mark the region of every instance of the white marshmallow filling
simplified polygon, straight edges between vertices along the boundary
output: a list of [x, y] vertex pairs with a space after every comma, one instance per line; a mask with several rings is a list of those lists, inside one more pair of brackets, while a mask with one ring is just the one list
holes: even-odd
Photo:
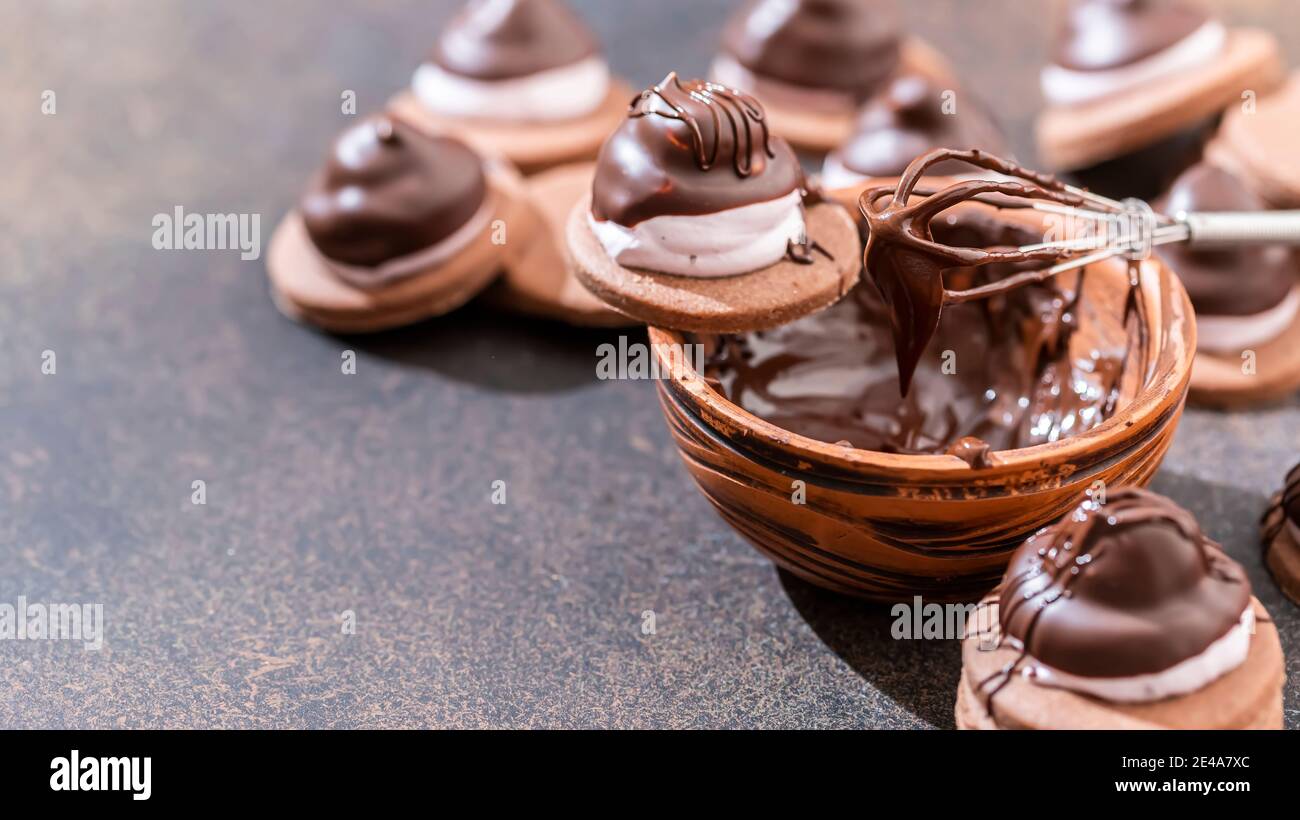
[[1252, 347], [1264, 344], [1276, 338], [1287, 330], [1300, 312], [1300, 285], [1293, 288], [1278, 305], [1256, 314], [1240, 316], [1198, 314], [1196, 318], [1198, 330], [1198, 348], [1209, 353], [1237, 354]]
[[1180, 41], [1158, 53], [1127, 66], [1097, 71], [1079, 71], [1052, 64], [1041, 70], [1040, 81], [1043, 95], [1049, 104], [1067, 106], [1085, 103], [1129, 90], [1187, 71], [1193, 70], [1214, 60], [1226, 44], [1228, 30], [1218, 21], [1209, 21]]
[[609, 69], [603, 58], [597, 55], [563, 66], [522, 77], [498, 80], [481, 80], [451, 73], [433, 63], [425, 63], [417, 68], [412, 81], [412, 90], [421, 104], [433, 113], [445, 116], [507, 121], [560, 121], [580, 118], [598, 109], [606, 99], [610, 85]]
[[1118, 703], [1133, 703], [1150, 702], [1191, 693], [1204, 687], [1241, 665], [1246, 660], [1255, 628], [1255, 612], [1249, 601], [1238, 622], [1224, 635], [1213, 642], [1200, 653], [1160, 672], [1115, 678], [1080, 676], [1051, 667], [1033, 658], [1028, 658], [1022, 668], [1037, 684], [1070, 690]]
[[796, 190], [780, 198], [703, 215], [653, 217], [630, 227], [607, 220], [600, 220], [588, 213], [589, 225], [608, 255], [622, 266], [691, 277], [718, 278], [750, 272], [770, 266], [786, 256], [791, 243], [805, 244], [806, 228], [801, 191]]

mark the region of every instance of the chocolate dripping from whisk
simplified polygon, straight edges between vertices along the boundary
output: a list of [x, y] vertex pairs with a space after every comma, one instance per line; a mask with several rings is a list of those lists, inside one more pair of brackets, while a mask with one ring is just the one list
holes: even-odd
[[[1088, 200], [1052, 175], [1037, 172], [978, 150], [935, 149], [911, 162], [896, 186], [871, 188], [861, 194], [858, 206], [870, 229], [863, 263], [889, 309], [899, 375], [900, 393], [906, 396], [921, 356], [936, 332], [944, 305], [994, 297], [1031, 283], [1041, 282], [1053, 275], [1053, 266], [1071, 257], [1074, 251], [1053, 247], [999, 250], [949, 247], [932, 240], [931, 220], [954, 206], [973, 201], [1002, 209], [1032, 208], [1038, 200], [1068, 207], [1082, 207]], [[1017, 180], [966, 180], [938, 190], [917, 187], [928, 168], [948, 160], [958, 160]], [[944, 288], [943, 272], [959, 267], [977, 267], [995, 263], [1011, 263], [1022, 270], [1001, 280], [960, 292]], [[1131, 291], [1125, 305], [1124, 326], [1141, 307], [1138, 277], [1130, 274]], [[1137, 314], [1142, 357], [1146, 356], [1146, 328]], [[917, 202], [910, 201], [915, 193], [923, 198]], [[880, 200], [890, 199], [882, 208]]]

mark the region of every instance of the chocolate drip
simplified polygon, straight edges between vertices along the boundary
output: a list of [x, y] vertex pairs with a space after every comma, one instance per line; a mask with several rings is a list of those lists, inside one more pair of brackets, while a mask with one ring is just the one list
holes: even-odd
[[428, 248], [451, 235], [476, 213], [486, 198], [487, 186], [480, 158], [464, 144], [451, 137], [429, 137], [397, 118], [383, 115], [368, 117], [347, 129], [335, 142], [324, 166], [313, 176], [298, 205], [311, 240], [325, 257], [343, 263], [367, 268]]
[[1272, 500], [1261, 521], [1265, 528], [1264, 533], [1265, 552], [1267, 552], [1289, 522], [1294, 527], [1300, 528], [1300, 464], [1296, 464], [1287, 474], [1283, 489]]
[[1064, 24], [1057, 38], [1053, 61], [1059, 66], [1078, 71], [1098, 71], [1123, 67], [1155, 55], [1176, 44], [1210, 20], [1209, 15], [1195, 5], [1178, 0], [1074, 0], [1069, 7]]
[[1029, 658], [1076, 676], [1099, 678], [1128, 677], [1163, 671], [1199, 654], [1237, 625], [1250, 600], [1251, 588], [1243, 569], [1202, 533], [1193, 515], [1162, 496], [1135, 487], [1113, 490], [1105, 505], [1089, 499], [1060, 522], [1031, 537], [1014, 555], [999, 591], [1000, 640], [1014, 642], [1020, 655], [976, 686], [987, 707]]
[[982, 468], [991, 466], [992, 462], [990, 457], [991, 447], [987, 442], [972, 436], [964, 436], [951, 445], [945, 452], [949, 455], [953, 455], [963, 460], [973, 468]]
[[[943, 91], [924, 75], [908, 73], [896, 77], [878, 94], [868, 100], [858, 115], [853, 135], [834, 155], [846, 169], [868, 177], [889, 177], [901, 175], [914, 158], [936, 148], [980, 149], [997, 153], [1005, 151], [1005, 140], [985, 114], [964, 95], [962, 105], [953, 113], [945, 112], [943, 105]], [[935, 165], [928, 172], [935, 175], [952, 175], [967, 172], [971, 168], [960, 162], [952, 161]]]
[[[1280, 304], [1297, 283], [1295, 262], [1288, 248], [1281, 246], [1248, 246], [1217, 249], [1195, 249], [1179, 244], [1158, 247], [1158, 253], [1180, 277], [1198, 314], [1218, 316], [1242, 316], [1260, 313]], [[1232, 175], [1214, 166], [1203, 163], [1191, 168], [1178, 177], [1167, 194], [1154, 204], [1162, 213], [1268, 210], [1267, 204]]]
[[697, 168], [705, 173], [718, 164], [720, 156], [726, 153], [737, 176], [744, 178], [762, 170], [763, 157], [772, 158], [776, 156], [763, 109], [753, 97], [718, 84], [697, 80], [683, 82], [672, 71], [662, 83], [642, 92], [632, 104], [628, 116], [633, 119], [656, 116], [679, 121], [687, 127]]
[[834, 261], [833, 255], [821, 245], [814, 240], [809, 240], [799, 243], [792, 239], [787, 242], [787, 257], [798, 264], [809, 265], [816, 261], [814, 254], [819, 253], [828, 260]]
[[900, 21], [896, 4], [890, 0], [752, 0], [731, 17], [722, 34], [722, 50], [754, 74], [802, 87], [841, 91], [857, 99], [866, 99], [889, 75], [899, 63]]
[[[1081, 320], [1079, 297], [1082, 280], [1067, 277], [1026, 287], [998, 299], [952, 305], [916, 372], [913, 388], [899, 400], [889, 310], [872, 284], [863, 280], [838, 303], [819, 313], [772, 330], [723, 338], [706, 364], [705, 374], [733, 402], [783, 429], [826, 442], [843, 442], [863, 449], [906, 454], [954, 454], [977, 467], [984, 467], [984, 445], [990, 452], [1029, 446], [1081, 433], [1103, 422], [1117, 404], [1127, 345], [1113, 334], [1098, 334], [1097, 345], [1079, 343], [1074, 336]], [[934, 222], [935, 241], [963, 246], [1014, 246], [1037, 240], [1037, 232], [987, 213], [965, 211]], [[951, 270], [952, 283], [965, 286], [996, 280], [1014, 272], [1014, 265]]]
[[480, 80], [491, 81], [523, 77], [544, 71], [569, 65], [600, 53], [596, 38], [578, 16], [561, 0], [472, 0], [443, 27], [429, 60], [450, 73]]
[[[632, 102], [627, 120], [605, 143], [598, 158], [592, 198], [592, 216], [630, 227], [652, 217], [668, 215], [701, 215], [777, 199], [803, 187], [803, 174], [794, 153], [784, 141], [771, 135], [762, 106], [752, 96], [703, 80], [681, 80], [672, 72], [662, 82], [638, 95]], [[729, 174], [718, 171], [729, 167]]]
[[[1031, 199], [1043, 199], [1070, 206], [1080, 206], [1085, 201], [1053, 176], [1035, 172], [977, 150], [936, 149], [913, 160], [895, 188], [873, 188], [863, 192], [858, 205], [870, 231], [863, 263], [891, 310], [901, 395], [907, 395], [918, 361], [937, 330], [944, 304], [993, 297], [1045, 277], [1046, 268], [1068, 256], [1066, 252], [1047, 248], [1029, 252], [950, 247], [935, 243], [931, 235], [931, 221], [948, 209], [967, 201], [989, 202], [988, 195], [1001, 195], [998, 207], [1013, 208], [1029, 207]], [[1019, 180], [999, 181], [972, 180], [955, 184], [941, 191], [917, 191], [917, 185], [932, 166], [950, 160], [957, 160]], [[1020, 269], [1014, 276], [963, 292], [945, 290], [943, 272], [959, 267], [975, 267], [996, 263], [1011, 263]], [[917, 193], [924, 197], [914, 205], [909, 199]], [[877, 203], [889, 197], [890, 201], [882, 207]]]

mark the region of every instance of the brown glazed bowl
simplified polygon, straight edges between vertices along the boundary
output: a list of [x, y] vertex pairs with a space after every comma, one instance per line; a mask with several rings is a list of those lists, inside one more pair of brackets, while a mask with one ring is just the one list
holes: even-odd
[[[955, 456], [886, 454], [817, 441], [777, 427], [732, 403], [697, 374], [680, 345], [694, 340], [670, 329], [649, 328], [650, 342], [664, 377], [657, 382], [658, 396], [676, 445], [699, 489], [734, 528], [777, 565], [814, 584], [843, 593], [883, 601], [909, 600], [916, 594], [936, 601], [975, 600], [999, 581], [1011, 552], [1029, 535], [1067, 513], [1099, 479], [1109, 486], [1148, 483], [1169, 447], [1187, 395], [1196, 335], [1192, 306], [1176, 276], [1156, 258], [1142, 263], [1143, 321], [1149, 338], [1145, 351], [1133, 351], [1119, 410], [1093, 430], [1055, 442], [995, 453], [990, 466], [974, 468]], [[1128, 286], [1125, 262], [1091, 265], [1085, 281], [1085, 298], [1120, 316]], [[805, 482], [803, 505], [792, 502], [796, 479]]]

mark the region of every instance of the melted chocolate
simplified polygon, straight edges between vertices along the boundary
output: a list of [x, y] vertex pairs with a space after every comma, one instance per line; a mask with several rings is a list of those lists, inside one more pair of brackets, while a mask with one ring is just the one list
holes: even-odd
[[[923, 75], [907, 73], [897, 76], [863, 106], [858, 116], [854, 135], [836, 152], [837, 159], [847, 169], [868, 177], [900, 176], [913, 159], [935, 148], [981, 149], [998, 153], [1005, 151], [1005, 141], [993, 123], [965, 97], [955, 113], [945, 113], [942, 95], [944, 91]], [[969, 172], [971, 167], [959, 162], [945, 162], [931, 167], [930, 174], [951, 175]]]
[[1194, 32], [1211, 18], [1196, 5], [1180, 0], [1074, 0], [1069, 7], [1064, 24], [1057, 38], [1054, 54], [1055, 64], [1075, 71], [1096, 71], [1120, 68], [1150, 57], [1176, 44]]
[[431, 62], [451, 73], [480, 80], [494, 81], [528, 76], [543, 71], [569, 65], [598, 54], [600, 50], [596, 38], [578, 16], [561, 0], [471, 0], [468, 4], [445, 25], [429, 58]]
[[750, 95], [702, 80], [681, 80], [672, 72], [661, 83], [641, 93], [631, 104], [627, 120], [606, 141], [597, 160], [592, 197], [592, 216], [630, 227], [655, 216], [708, 214], [780, 198], [803, 188], [802, 169], [787, 142], [770, 134], [762, 106]]
[[1089, 500], [1058, 523], [1031, 537], [1013, 556], [1000, 591], [999, 610], [1003, 641], [1012, 640], [1023, 651], [1022, 657], [979, 687], [991, 698], [1026, 657], [1080, 677], [1126, 677], [1163, 671], [1199, 654], [1237, 625], [1251, 599], [1251, 587], [1244, 570], [1201, 531], [1193, 515], [1160, 495], [1139, 488], [1119, 488], [1101, 506]]
[[842, 91], [858, 99], [866, 99], [899, 63], [900, 23], [897, 5], [891, 0], [752, 0], [729, 19], [722, 36], [723, 50], [754, 74], [798, 86]]
[[[933, 240], [930, 229], [933, 219], [948, 209], [967, 201], [985, 201], [987, 194], [1003, 195], [1002, 207], [1028, 207], [1030, 199], [1043, 199], [1069, 206], [1083, 205], [1082, 197], [1066, 191], [1066, 185], [1049, 175], [1041, 174], [975, 150], [965, 151], [939, 149], [914, 159], [895, 188], [872, 188], [861, 194], [860, 211], [868, 223], [869, 235], [864, 256], [864, 267], [890, 308], [901, 395], [908, 392], [918, 361], [936, 333], [945, 304], [994, 296], [1043, 278], [1045, 269], [1067, 255], [1060, 251], [1047, 249], [1025, 253], [1012, 248], [993, 250], [946, 246]], [[953, 159], [1019, 179], [1008, 181], [972, 180], [958, 183], [937, 192], [918, 192], [917, 185], [934, 165]], [[958, 267], [973, 267], [1004, 262], [1017, 266], [1016, 275], [961, 293], [945, 289], [944, 273]], [[887, 198], [891, 200], [881, 208], [877, 203]], [[909, 201], [915, 193], [920, 197], [916, 202]]]
[[431, 247], [460, 228], [480, 209], [488, 189], [479, 157], [455, 138], [427, 136], [398, 119], [382, 115], [366, 118], [344, 131], [334, 144], [324, 166], [313, 177], [299, 204], [309, 237], [324, 256], [349, 265], [373, 266]]
[[[1282, 246], [1243, 246], [1197, 250], [1179, 243], [1158, 247], [1158, 253], [1183, 281], [1197, 313], [1218, 316], [1240, 316], [1260, 313], [1281, 303], [1297, 283], [1295, 262], [1289, 248]], [[1165, 196], [1155, 203], [1156, 210], [1172, 215], [1182, 211], [1267, 211], [1267, 204], [1232, 175], [1212, 165], [1200, 164], [1183, 173]]]
[[819, 243], [810, 239], [799, 244], [792, 239], [787, 242], [787, 258], [798, 264], [809, 265], [814, 264], [816, 260], [816, 255], [820, 255], [830, 261], [834, 261], [833, 255]]
[[[1058, 282], [1031, 285], [998, 299], [953, 305], [916, 370], [914, 386], [899, 400], [889, 308], [865, 278], [842, 301], [819, 313], [772, 330], [718, 338], [704, 372], [732, 402], [786, 430], [826, 442], [842, 442], [862, 449], [907, 454], [954, 454], [976, 468], [991, 464], [990, 451], [1012, 449], [1059, 439], [1091, 429], [1114, 412], [1127, 345], [1120, 343], [1094, 351], [1070, 348], [1074, 331], [1082, 319], [1077, 287]], [[952, 245], [1014, 245], [1034, 240], [1027, 228], [969, 213], [938, 219], [933, 227], [936, 239]], [[953, 271], [954, 283], [963, 285], [998, 279], [1016, 270], [1011, 264]]]
[[949, 446], [945, 452], [961, 459], [973, 468], [982, 468], [991, 466], [992, 462], [991, 456], [992, 448], [989, 443], [973, 436], [964, 436]]

